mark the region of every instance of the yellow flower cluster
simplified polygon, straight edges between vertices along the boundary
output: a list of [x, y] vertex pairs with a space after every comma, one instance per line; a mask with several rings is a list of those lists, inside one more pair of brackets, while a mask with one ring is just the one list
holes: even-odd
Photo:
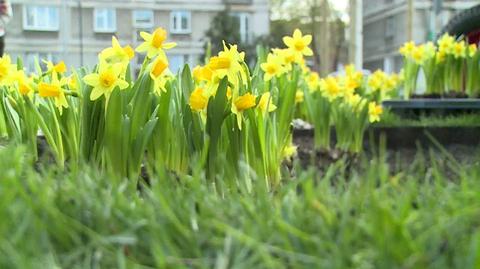
[[436, 46], [434, 43], [430, 42], [416, 46], [414, 42], [412, 41], [405, 43], [399, 50], [400, 54], [406, 58], [415, 62], [416, 64], [421, 65], [425, 64], [425, 62], [429, 60], [434, 59], [437, 64], [445, 61], [446, 57], [452, 56], [456, 59], [461, 59], [469, 57], [473, 57], [477, 51], [477, 46], [474, 44], [468, 46], [464, 40], [456, 41], [452, 35], [445, 34], [438, 40]]
[[299, 29], [296, 29], [294, 32], [292, 37], [287, 36], [282, 39], [287, 47], [288, 48], [282, 49], [277, 48], [272, 50], [272, 53], [268, 54], [266, 62], [261, 64], [261, 68], [264, 72], [264, 80], [268, 81], [275, 77], [279, 76], [286, 72], [291, 70], [294, 63], [304, 65], [303, 56], [312, 56], [313, 53], [309, 46], [312, 41], [312, 35], [303, 35]]
[[[195, 89], [191, 94], [189, 98], [189, 104], [192, 110], [201, 113], [204, 117], [210, 98], [216, 95], [217, 89], [221, 80], [226, 77], [229, 84], [227, 91], [227, 97], [231, 102], [231, 112], [236, 115], [238, 127], [242, 129], [243, 113], [249, 109], [255, 107], [262, 113], [273, 112], [276, 108], [271, 93], [267, 91], [263, 93], [257, 101], [257, 97], [253, 92], [240, 93], [240, 88], [245, 86], [245, 82], [249, 79], [248, 67], [245, 63], [245, 56], [244, 52], [239, 52], [237, 45], [226, 45], [224, 42], [222, 51], [209, 59], [207, 64], [203, 66], [196, 66], [193, 70], [193, 75], [195, 82]], [[264, 73], [264, 80], [268, 81], [292, 70], [294, 64], [304, 64], [303, 56], [308, 56], [314, 54], [308, 46], [312, 40], [311, 35], [304, 35], [297, 28], [292, 37], [285, 37], [284, 42], [287, 48], [281, 49], [276, 48], [269, 53], [266, 62], [259, 64]]]

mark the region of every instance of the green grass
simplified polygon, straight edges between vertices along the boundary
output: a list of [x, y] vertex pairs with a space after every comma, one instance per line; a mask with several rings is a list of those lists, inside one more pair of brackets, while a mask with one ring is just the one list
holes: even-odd
[[413, 161], [409, 168], [401, 172], [392, 172], [381, 154], [372, 160], [363, 159], [358, 169], [349, 172], [343, 162], [339, 162], [322, 175], [313, 169], [302, 172], [297, 166], [295, 179], [285, 176], [282, 186], [273, 192], [267, 192], [256, 179], [246, 178], [227, 185], [212, 186], [198, 170], [193, 177], [177, 177], [166, 173], [151, 179], [151, 186], [138, 191], [136, 182], [121, 180], [85, 167], [78, 171], [60, 172], [53, 168], [34, 168], [25, 157], [21, 148], [6, 147], [0, 150], [0, 268], [455, 268], [480, 268], [480, 165], [466, 166], [436, 158], [428, 163], [421, 157]]
[[381, 121], [375, 124], [374, 126], [385, 127], [480, 127], [480, 114], [476, 113], [469, 114], [449, 115], [445, 116], [437, 115], [421, 115], [416, 119], [408, 118], [404, 118], [397, 115], [389, 111], [385, 111], [381, 118]]

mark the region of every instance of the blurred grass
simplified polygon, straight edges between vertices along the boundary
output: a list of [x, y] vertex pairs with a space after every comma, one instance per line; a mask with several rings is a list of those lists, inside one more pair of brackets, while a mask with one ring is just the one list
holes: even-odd
[[393, 174], [381, 152], [371, 160], [363, 159], [359, 169], [352, 171], [342, 162], [332, 165], [325, 174], [319, 175], [315, 169], [296, 171], [297, 175], [294, 179], [285, 178], [282, 186], [274, 192], [267, 192], [256, 179], [238, 179], [236, 183], [221, 187], [209, 185], [200, 171], [194, 169], [195, 177], [179, 177], [164, 173], [150, 180], [151, 187], [143, 186], [139, 192], [136, 182], [128, 182], [84, 167], [77, 172], [62, 173], [51, 167], [39, 167], [35, 170], [20, 148], [7, 147], [0, 150], [0, 268], [454, 268], [480, 268], [480, 165], [465, 166], [451, 162], [454, 173], [447, 176], [439, 162], [447, 162], [433, 157], [428, 163], [421, 157], [414, 160], [409, 168], [399, 173]]

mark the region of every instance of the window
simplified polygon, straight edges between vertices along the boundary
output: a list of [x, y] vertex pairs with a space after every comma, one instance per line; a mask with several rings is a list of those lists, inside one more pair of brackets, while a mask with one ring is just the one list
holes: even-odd
[[395, 36], [396, 29], [395, 28], [395, 22], [396, 24], [394, 17], [388, 17], [386, 21], [385, 28], [385, 37], [390, 38]]
[[240, 37], [242, 42], [247, 43], [250, 41], [250, 25], [249, 27], [250, 15], [247, 13], [234, 13], [233, 15], [238, 21]]
[[191, 31], [191, 12], [187, 11], [174, 11], [172, 12], [171, 13], [171, 30], [170, 28], [171, 33], [175, 33], [179, 34], [190, 33]]
[[154, 25], [154, 15], [153, 11], [149, 10], [135, 10], [133, 13], [134, 22], [134, 26], [137, 28], [152, 28]]
[[50, 31], [59, 31], [59, 11], [57, 7], [51, 6], [43, 6], [25, 5], [24, 7], [23, 26], [25, 30]]
[[116, 11], [115, 9], [105, 8], [98, 8], [100, 9], [95, 9], [94, 14], [94, 31], [96, 32], [107, 33], [111, 33], [116, 31]]

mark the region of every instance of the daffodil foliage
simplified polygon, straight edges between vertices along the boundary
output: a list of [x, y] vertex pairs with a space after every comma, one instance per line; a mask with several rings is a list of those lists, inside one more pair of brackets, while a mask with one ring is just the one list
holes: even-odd
[[[144, 41], [136, 50], [112, 37], [112, 45], [99, 53], [97, 66], [69, 71], [64, 62], [37, 64], [36, 72], [28, 75], [24, 70], [20, 59], [15, 65], [7, 55], [0, 59], [0, 132], [16, 143], [30, 144], [32, 156], [37, 157], [37, 136], [45, 137], [48, 153], [41, 156], [51, 156], [59, 166], [75, 169], [82, 163], [89, 163], [116, 174], [121, 178], [138, 178], [142, 171], [153, 173], [172, 173], [184, 175], [205, 174], [215, 186], [236, 184], [234, 178], [245, 178], [263, 181], [266, 189], [278, 185], [285, 163], [296, 153], [292, 142], [292, 121], [295, 115], [306, 115], [318, 132], [317, 146], [328, 148], [330, 127], [335, 124], [338, 136], [346, 138], [338, 143], [344, 150], [351, 150], [353, 144], [357, 144], [369, 122], [378, 121], [382, 111], [379, 101], [393, 93], [400, 81], [398, 77], [377, 72], [368, 79], [352, 67], [348, 67], [344, 76], [321, 78], [307, 67], [305, 58], [314, 54], [310, 47], [312, 37], [295, 30], [293, 36], [284, 38], [285, 47], [266, 50], [260, 47], [256, 66], [251, 70], [246, 63], [246, 55], [234, 44], [223, 44], [223, 50], [192, 69], [186, 64], [177, 74], [171, 73], [166, 51], [177, 44], [168, 41], [168, 34], [165, 29], [159, 28], [150, 33], [140, 33]], [[141, 69], [134, 79], [129, 65], [136, 53], [146, 53]]]

